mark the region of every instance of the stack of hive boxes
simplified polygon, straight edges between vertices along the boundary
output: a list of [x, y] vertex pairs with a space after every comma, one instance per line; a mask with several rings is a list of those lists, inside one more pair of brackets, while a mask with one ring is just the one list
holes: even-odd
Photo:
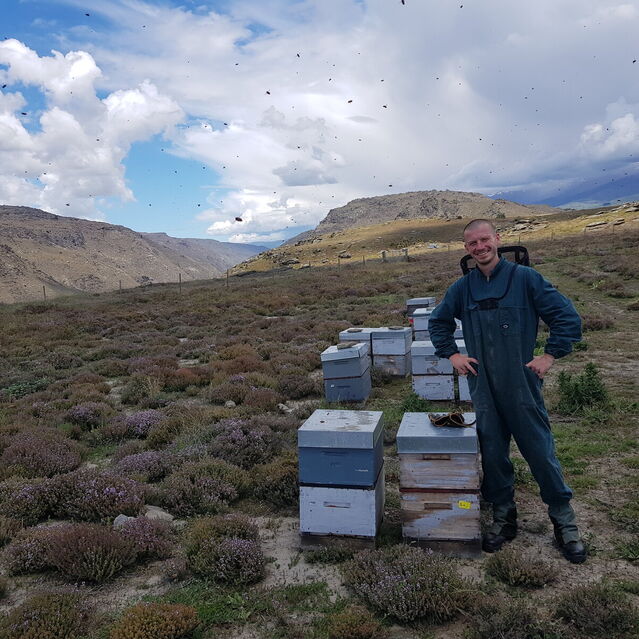
[[[411, 346], [412, 380], [413, 390], [419, 397], [430, 400], [455, 400], [455, 380], [453, 367], [449, 359], [436, 357], [434, 345], [429, 341], [414, 341]], [[467, 354], [466, 346], [463, 340], [459, 339], [455, 342], [460, 353]], [[466, 383], [467, 392], [467, 379], [459, 377]]]
[[[420, 341], [429, 340], [430, 336], [429, 334], [428, 323], [432, 312], [435, 308], [420, 308], [413, 313], [412, 320], [415, 341]], [[460, 320], [456, 319], [456, 329], [454, 333], [455, 340], [463, 338], [462, 326]]]
[[373, 329], [371, 333], [373, 361], [375, 368], [381, 369], [392, 375], [404, 377], [411, 371], [411, 355], [412, 329], [408, 327], [393, 326]]
[[[397, 448], [400, 461], [400, 486], [403, 536], [407, 540], [435, 549], [439, 549], [461, 555], [476, 556], [481, 552], [480, 535], [478, 442], [475, 427], [434, 427], [426, 413], [405, 413], [397, 434]], [[465, 423], [474, 423], [475, 413], [463, 413]]]
[[356, 343], [366, 343], [369, 347], [369, 355], [371, 359], [371, 365], [374, 365], [372, 354], [371, 332], [376, 329], [365, 327], [353, 327], [348, 329], [344, 330], [339, 333], [339, 343], [355, 342]]
[[420, 298], [414, 298], [406, 300], [406, 314], [409, 319], [413, 316], [415, 311], [418, 309], [433, 308], [436, 304], [436, 297], [422, 297]]
[[362, 537], [374, 540], [382, 518], [384, 502], [383, 441], [383, 424], [382, 411], [316, 410], [298, 430], [300, 498], [300, 530], [303, 546], [321, 542], [321, 536], [339, 536]]
[[370, 348], [368, 343], [345, 342], [327, 348], [321, 355], [326, 399], [331, 402], [346, 401], [362, 401], [368, 398], [371, 390], [371, 381], [370, 370], [371, 364], [369, 352]]

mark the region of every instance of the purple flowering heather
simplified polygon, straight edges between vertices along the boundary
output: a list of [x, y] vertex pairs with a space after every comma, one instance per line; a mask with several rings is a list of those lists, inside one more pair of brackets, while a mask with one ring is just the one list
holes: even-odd
[[202, 576], [211, 578], [217, 582], [236, 586], [254, 583], [260, 580], [264, 575], [264, 568], [265, 562], [259, 541], [230, 537], [229, 538], [204, 540], [199, 546], [188, 558], [189, 564], [193, 571]]
[[256, 425], [252, 425], [247, 421], [231, 419], [221, 421], [215, 425], [216, 435], [209, 444], [209, 449], [211, 454], [226, 460], [243, 468], [248, 469], [257, 464], [267, 463], [273, 456], [275, 451], [275, 438], [273, 433], [270, 429]]
[[5, 547], [2, 554], [3, 560], [9, 573], [13, 575], [40, 572], [50, 567], [46, 554], [51, 536], [51, 528], [32, 528], [20, 532], [11, 543]]
[[145, 438], [148, 434], [150, 429], [164, 419], [164, 415], [159, 411], [154, 409], [150, 409], [137, 412], [124, 418], [124, 421], [127, 428], [127, 432], [132, 436], [140, 438]]
[[144, 517], [138, 517], [138, 518], [126, 521], [119, 529], [120, 532], [133, 542], [134, 546], [139, 558], [158, 558], [162, 559], [170, 556], [172, 551], [171, 536], [171, 527], [169, 522], [151, 520]]
[[97, 427], [104, 423], [105, 419], [112, 411], [111, 405], [101, 402], [87, 402], [71, 407], [67, 413], [67, 418], [70, 422], [78, 425], [84, 429], [87, 430]]
[[175, 467], [175, 458], [163, 451], [145, 451], [129, 455], [121, 459], [115, 466], [115, 471], [118, 473], [139, 481], [148, 482], [154, 482], [159, 481], [169, 474]]

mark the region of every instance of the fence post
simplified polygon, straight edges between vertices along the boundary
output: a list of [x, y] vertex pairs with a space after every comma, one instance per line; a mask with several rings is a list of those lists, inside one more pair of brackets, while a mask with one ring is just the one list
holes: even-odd
[[226, 274], [226, 287], [229, 287], [229, 269], [227, 269]]
[[179, 273], [178, 282], [179, 295], [182, 291], [182, 278], [181, 273]]
[[382, 261], [383, 263], [387, 262], [386, 253], [386, 252], [384, 249], [382, 252], [381, 250]]
[[362, 263], [364, 267], [366, 264], [366, 260], [364, 254], [362, 257]]
[[406, 263], [407, 262], [409, 261], [409, 252], [408, 248], [404, 248], [403, 251]]
[[46, 303], [47, 300], [46, 293], [46, 289], [44, 285], [43, 286], [42, 288], [43, 292], [43, 298]]
[[342, 270], [341, 269], [341, 258], [339, 255], [337, 259], [338, 261], [338, 271]]
[[121, 295], [122, 291], [122, 280], [119, 280], [119, 292]]

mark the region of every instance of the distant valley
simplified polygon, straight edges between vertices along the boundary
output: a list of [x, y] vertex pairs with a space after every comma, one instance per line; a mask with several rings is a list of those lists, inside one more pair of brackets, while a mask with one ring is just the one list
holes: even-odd
[[126, 227], [56, 215], [28, 207], [0, 206], [0, 303], [28, 301], [77, 293], [93, 293], [154, 283], [176, 282], [181, 274], [183, 281], [217, 277], [233, 266], [262, 251], [265, 247], [218, 242], [214, 240], [173, 238], [163, 233], [139, 233]]

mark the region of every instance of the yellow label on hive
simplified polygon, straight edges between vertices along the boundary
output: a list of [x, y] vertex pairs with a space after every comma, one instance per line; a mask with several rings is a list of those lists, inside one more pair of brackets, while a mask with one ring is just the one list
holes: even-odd
[[471, 503], [467, 501], [459, 501], [458, 504], [459, 508], [466, 509], [470, 509], [471, 507]]

